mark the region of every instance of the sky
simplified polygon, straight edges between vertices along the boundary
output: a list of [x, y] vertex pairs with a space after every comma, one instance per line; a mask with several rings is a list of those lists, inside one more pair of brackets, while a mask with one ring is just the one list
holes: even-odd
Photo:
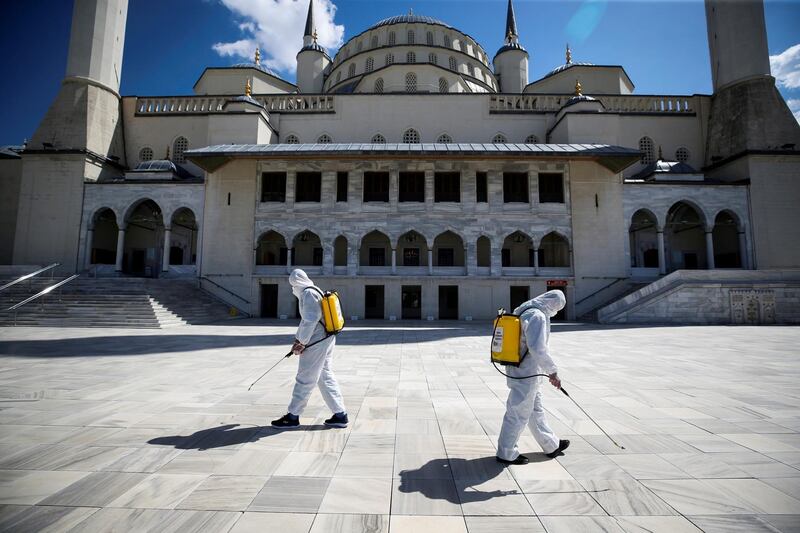
[[[710, 94], [711, 82], [703, 1], [514, 0], [521, 43], [530, 53], [530, 81], [536, 80], [564, 61], [566, 42], [572, 47], [574, 61], [623, 65], [640, 94]], [[189, 95], [204, 67], [227, 65], [251, 59], [256, 43], [262, 47], [262, 61], [284, 79], [295, 81], [294, 58], [301, 42], [308, 0], [130, 0], [122, 72], [121, 95]], [[57, 93], [66, 67], [72, 7], [71, 0], [4, 0], [0, 28], [0, 145], [19, 144], [31, 137]], [[474, 37], [492, 58], [503, 42], [507, 0], [314, 0], [319, 41], [333, 55], [341, 44], [383, 18], [412, 12], [437, 18]], [[772, 69], [784, 98], [800, 121], [800, 1], [766, 1], [765, 12]]]

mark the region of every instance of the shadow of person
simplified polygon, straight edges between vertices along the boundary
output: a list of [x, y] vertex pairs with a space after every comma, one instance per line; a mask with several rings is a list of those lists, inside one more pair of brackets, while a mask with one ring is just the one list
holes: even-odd
[[503, 471], [505, 467], [496, 461], [494, 456], [472, 459], [456, 458], [431, 460], [418, 469], [401, 471], [399, 490], [405, 493], [419, 492], [427, 498], [443, 500], [456, 504], [487, 501], [493, 498], [521, 493], [516, 490], [497, 490], [485, 491], [475, 487], [499, 476]]
[[197, 431], [189, 435], [176, 435], [153, 438], [146, 443], [153, 445], [166, 446], [173, 446], [177, 449], [194, 449], [202, 451], [250, 442], [255, 442], [263, 438], [289, 431], [314, 431], [329, 430], [333, 428], [322, 425], [301, 426], [296, 428], [277, 428], [270, 426], [252, 426], [242, 427], [238, 424], [229, 424]]

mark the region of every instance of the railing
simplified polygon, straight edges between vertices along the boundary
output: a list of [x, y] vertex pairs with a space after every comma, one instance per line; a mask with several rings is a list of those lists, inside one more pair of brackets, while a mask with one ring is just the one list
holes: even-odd
[[[35, 300], [50, 293], [54, 290], [61, 287], [79, 277], [79, 274], [75, 274], [55, 284], [44, 289], [38, 293], [6, 309], [6, 312], [14, 312], [14, 326], [16, 326], [17, 320], [17, 313], [18, 309]], [[43, 309], [44, 301], [41, 302], [41, 308]]]
[[[645, 96], [633, 95], [599, 95], [595, 98], [602, 103], [606, 110], [611, 112], [632, 113], [690, 114], [695, 112], [693, 96]], [[557, 112], [573, 95], [513, 94], [498, 94], [489, 96], [489, 112], [494, 113]]]
[[[139, 97], [136, 101], [136, 115], [206, 114], [223, 113], [225, 104], [234, 96], [176, 96], [174, 97]], [[330, 113], [335, 111], [333, 95], [307, 95], [286, 94], [282, 95], [254, 95], [253, 99], [262, 104], [268, 111], [276, 113]]]
[[620, 282], [621, 282], [626, 280], [630, 278], [615, 278], [612, 282], [604, 286], [585, 297], [575, 303], [576, 307], [585, 301], [593, 297], [603, 291], [610, 288]]
[[204, 276], [197, 278], [202, 286], [202, 281], [206, 281], [210, 283], [216, 287], [233, 296], [245, 303], [249, 305], [250, 303], [249, 301], [219, 284], [208, 278]]
[[0, 287], [0, 292], [15, 285], [24, 281], [32, 278], [38, 275], [47, 271], [50, 271], [52, 281], [53, 277], [53, 269], [61, 265], [60, 263], [54, 263], [31, 273], [22, 276]]

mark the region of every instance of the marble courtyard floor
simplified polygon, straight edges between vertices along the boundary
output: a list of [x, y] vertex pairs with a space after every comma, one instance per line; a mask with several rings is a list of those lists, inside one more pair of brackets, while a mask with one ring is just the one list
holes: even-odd
[[313, 396], [300, 430], [276, 432], [267, 425], [285, 412], [297, 362], [289, 358], [248, 393], [249, 384], [288, 350], [294, 329], [290, 323], [251, 320], [216, 326], [191, 326], [160, 330], [0, 328], [0, 531], [372, 532], [413, 533], [584, 532], [799, 531], [800, 517], [800, 327], [613, 327], [555, 325], [551, 344], [568, 392], [626, 448], [620, 451], [566, 398], [547, 385], [544, 402], [556, 433], [573, 441], [565, 456], [549, 461], [526, 430], [520, 448], [532, 457], [530, 465], [501, 468], [493, 458], [507, 390], [504, 380], [487, 361], [489, 323], [355, 322], [340, 336], [335, 365], [352, 421], [348, 430], [327, 429], [320, 423], [329, 416], [318, 393]]

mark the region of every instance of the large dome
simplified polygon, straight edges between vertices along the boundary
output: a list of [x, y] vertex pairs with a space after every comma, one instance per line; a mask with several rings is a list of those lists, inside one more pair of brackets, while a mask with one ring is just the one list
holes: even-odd
[[388, 25], [397, 24], [410, 24], [414, 23], [433, 24], [455, 29], [451, 26], [435, 18], [431, 17], [413, 14], [403, 15], [395, 16], [384, 19], [369, 27], [366, 31]]

